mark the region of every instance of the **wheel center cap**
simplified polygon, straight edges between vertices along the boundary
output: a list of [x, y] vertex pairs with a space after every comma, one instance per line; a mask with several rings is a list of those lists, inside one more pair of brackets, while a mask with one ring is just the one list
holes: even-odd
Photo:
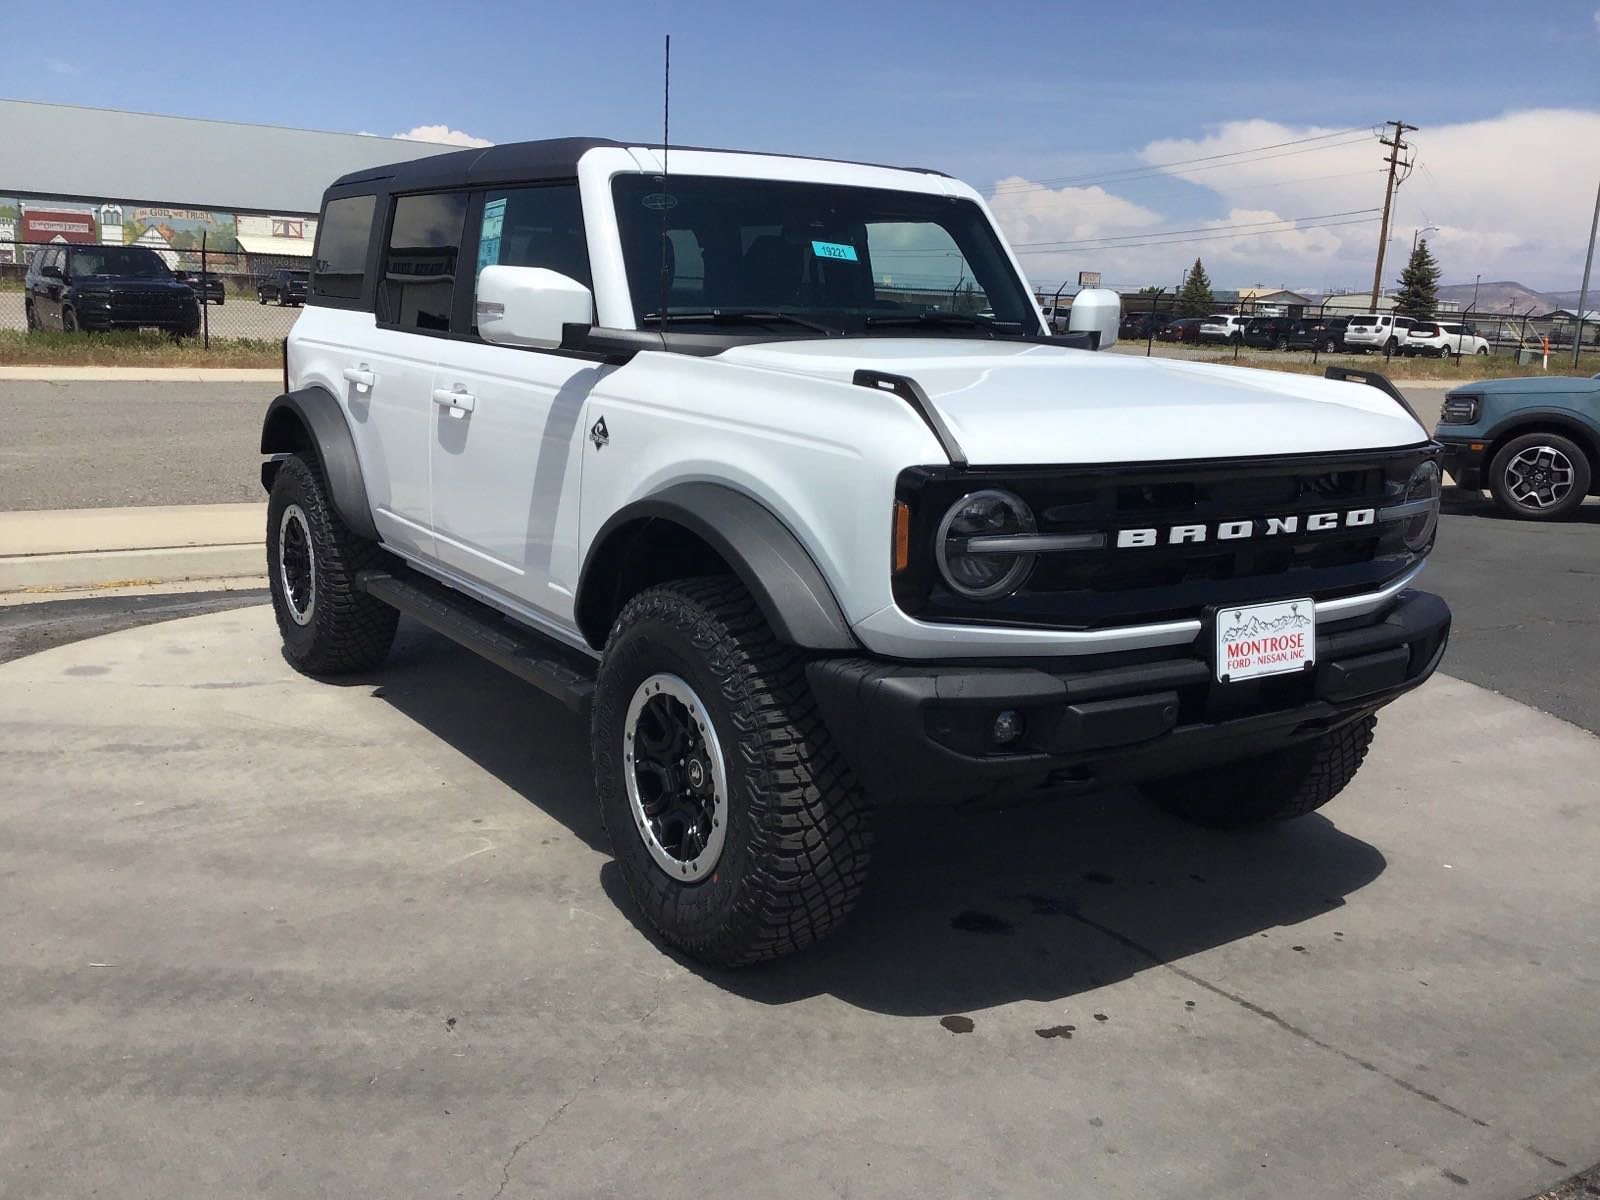
[[703, 788], [706, 778], [706, 767], [699, 759], [691, 759], [687, 766], [687, 774], [690, 787], [696, 790]]

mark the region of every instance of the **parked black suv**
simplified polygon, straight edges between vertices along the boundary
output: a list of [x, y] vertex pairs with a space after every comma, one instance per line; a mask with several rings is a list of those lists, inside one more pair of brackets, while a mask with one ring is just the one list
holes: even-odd
[[43, 248], [31, 260], [25, 279], [24, 302], [27, 327], [32, 330], [91, 331], [154, 328], [178, 337], [195, 334], [200, 325], [199, 306], [194, 289], [177, 279], [156, 252], [143, 246], [62, 245]]
[[1244, 345], [1253, 347], [1285, 350], [1290, 348], [1289, 336], [1297, 319], [1286, 317], [1258, 317], [1250, 320], [1243, 329], [1241, 339]]
[[272, 302], [280, 306], [305, 304], [309, 272], [304, 270], [277, 269], [258, 285], [258, 302], [263, 305]]
[[202, 303], [213, 303], [222, 306], [225, 302], [225, 291], [221, 280], [216, 276], [208, 272], [189, 271], [181, 270], [176, 273], [177, 278], [191, 288]]

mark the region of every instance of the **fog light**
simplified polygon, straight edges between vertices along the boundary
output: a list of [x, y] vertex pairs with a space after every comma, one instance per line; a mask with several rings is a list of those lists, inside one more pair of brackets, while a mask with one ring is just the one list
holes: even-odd
[[1021, 739], [1026, 729], [1025, 717], [1017, 710], [1003, 710], [995, 717], [991, 732], [991, 739], [996, 746], [1004, 747], [1012, 745]]

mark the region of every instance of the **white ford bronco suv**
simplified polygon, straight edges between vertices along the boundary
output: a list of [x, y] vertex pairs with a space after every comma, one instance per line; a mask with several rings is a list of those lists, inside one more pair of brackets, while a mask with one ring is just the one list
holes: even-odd
[[630, 893], [667, 942], [710, 964], [736, 965], [800, 949], [837, 927], [858, 899], [868, 865], [874, 805], [1062, 796], [1132, 782], [1173, 812], [1217, 828], [1295, 818], [1329, 801], [1358, 770], [1380, 707], [1433, 672], [1449, 634], [1445, 603], [1412, 587], [1435, 538], [1440, 450], [1387, 381], [1359, 371], [1340, 381], [1095, 352], [1115, 338], [1115, 300], [1085, 292], [1073, 305], [1096, 328], [1052, 337], [1005, 242], [977, 192], [934, 171], [572, 138], [464, 151], [344, 176], [326, 191], [306, 304], [285, 345], [284, 389], [265, 416], [266, 557], [287, 659], [311, 676], [370, 670], [383, 662], [402, 612], [502, 665], [587, 717], [599, 808]]

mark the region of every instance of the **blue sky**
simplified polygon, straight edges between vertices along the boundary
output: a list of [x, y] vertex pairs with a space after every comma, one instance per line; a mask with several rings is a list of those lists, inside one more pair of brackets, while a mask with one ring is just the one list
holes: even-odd
[[[987, 191], [1002, 179], [1072, 181], [1039, 197], [1030, 221], [1001, 213], [1014, 239], [1077, 241], [1240, 223], [1239, 212], [1285, 218], [1355, 210], [1381, 201], [1377, 147], [1330, 145], [1238, 173], [1114, 175], [1089, 196], [1078, 186], [1136, 165], [1227, 152], [1400, 118], [1422, 127], [1416, 138], [1429, 168], [1401, 190], [1400, 221], [1443, 226], [1434, 241], [1463, 257], [1453, 275], [1520, 266], [1535, 286], [1576, 286], [1564, 251], [1533, 221], [1586, 224], [1600, 147], [1549, 147], [1574, 177], [1551, 211], [1522, 215], [1476, 204], [1479, 183], [1529, 168], [1524, 150], [1549, 160], [1543, 146], [1495, 145], [1495, 122], [1517, 113], [1554, 111], [1600, 120], [1600, 15], [1595, 2], [1238, 6], [1188, 3], [1005, 5], [969, 3], [496, 3], [359, 5], [331, 0], [318, 4], [278, 3], [260, 10], [182, 8], [193, 19], [142, 20], [124, 5], [13, 6], [7, 18], [12, 45], [41, 47], [45, 65], [7, 55], [0, 96], [314, 128], [391, 134], [436, 124], [496, 142], [577, 133], [659, 138], [661, 35], [674, 34], [673, 141], [937, 166]], [[1356, 245], [1377, 232], [1343, 227], [1305, 245], [1264, 236], [1213, 242], [1225, 284], [1276, 267], [1291, 284], [1360, 283]], [[1139, 247], [1141, 255], [1102, 242], [1070, 255], [1035, 257], [1040, 273], [1092, 267], [1158, 278], [1206, 246]], [[1373, 180], [1354, 178], [1370, 158]], [[1322, 185], [1343, 167], [1352, 177]]]

